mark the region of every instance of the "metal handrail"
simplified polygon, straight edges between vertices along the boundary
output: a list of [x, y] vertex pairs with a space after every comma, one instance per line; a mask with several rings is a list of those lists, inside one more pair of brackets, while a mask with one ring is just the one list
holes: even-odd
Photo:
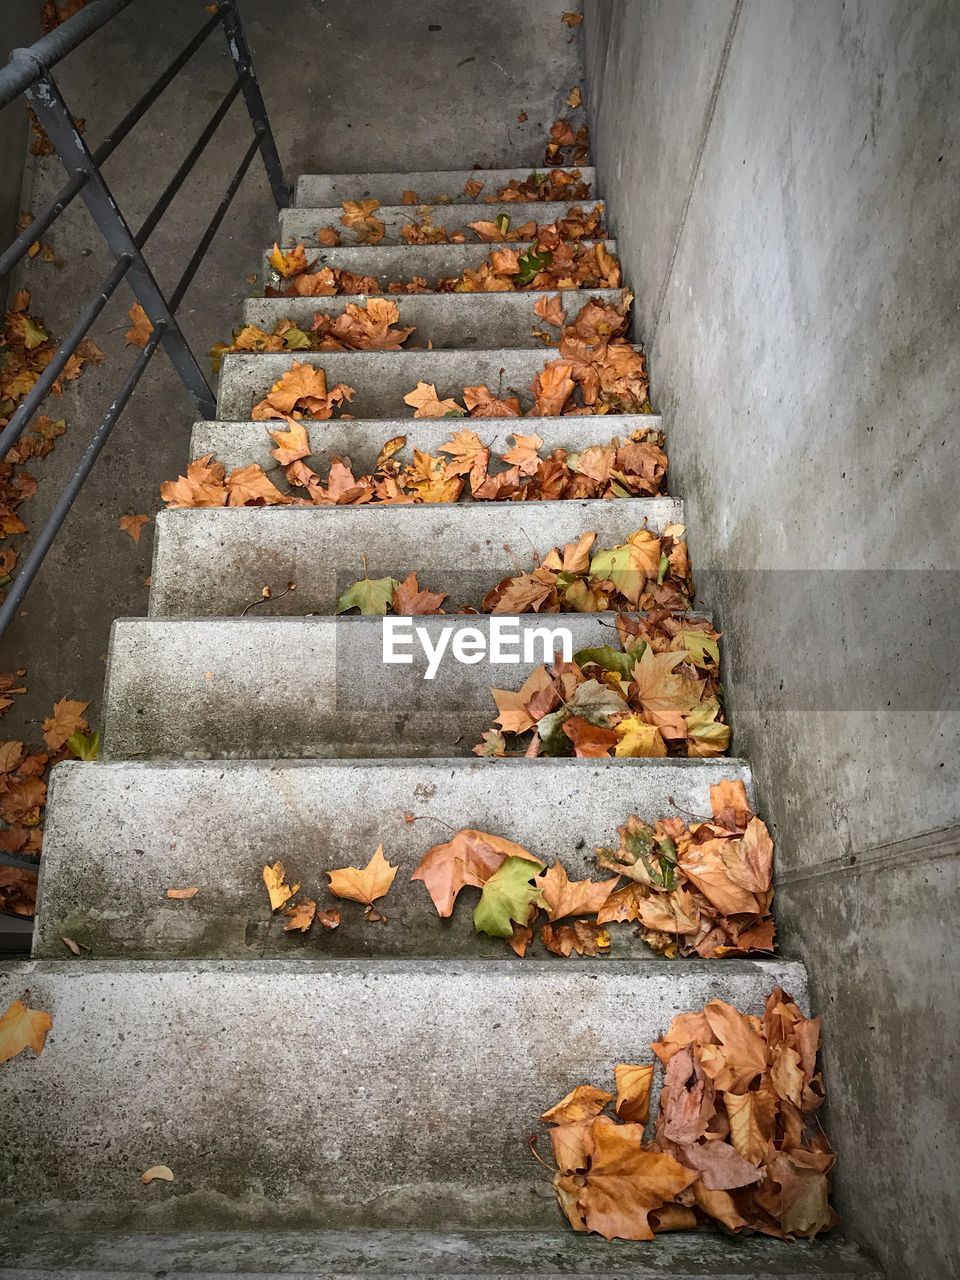
[[[94, 151], [88, 147], [50, 69], [126, 7], [133, 0], [95, 0], [29, 48], [15, 50], [0, 74], [0, 108], [24, 93], [67, 173], [62, 189], [0, 255], [0, 277], [9, 273], [79, 194], [115, 260], [95, 295], [85, 302], [67, 336], [0, 434], [0, 460], [22, 435], [56, 381], [121, 282], [126, 281], [154, 328], [128, 370], [116, 395], [103, 414], [75, 470], [19, 565], [0, 609], [0, 637], [11, 622], [98, 457], [156, 350], [162, 345], [203, 417], [215, 416], [215, 395], [176, 321], [176, 313], [254, 157], [259, 150], [276, 205], [280, 209], [290, 204], [290, 194], [235, 0], [217, 0], [216, 10]], [[100, 172], [103, 164], [217, 27], [222, 28], [233, 65], [235, 80], [138, 230], [134, 233]], [[161, 289], [143, 255], [144, 245], [205, 150], [234, 101], [242, 93], [254, 134], [172, 293]], [[36, 866], [28, 857], [0, 852], [0, 865]]]

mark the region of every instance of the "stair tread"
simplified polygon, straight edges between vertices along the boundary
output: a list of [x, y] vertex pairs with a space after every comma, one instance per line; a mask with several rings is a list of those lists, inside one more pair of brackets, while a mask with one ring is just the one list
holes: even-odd
[[[484, 760], [464, 759], [196, 763], [190, 762], [63, 764], [54, 771], [42, 871], [43, 908], [34, 942], [35, 958], [64, 958], [64, 934], [83, 944], [98, 958], [255, 957], [269, 955], [504, 957], [504, 943], [474, 933], [471, 916], [478, 892], [465, 889], [452, 919], [441, 924], [423, 885], [409, 878], [425, 851], [451, 834], [447, 827], [480, 829], [511, 839], [548, 861], [561, 859], [572, 880], [598, 876], [592, 851], [616, 841], [615, 830], [632, 812], [650, 821], [679, 812], [710, 813], [709, 786], [723, 779], [742, 779], [752, 796], [751, 770], [742, 760]], [[390, 863], [401, 868], [385, 902], [390, 925], [375, 930], [347, 905], [338, 930], [290, 937], [270, 917], [260, 873], [263, 864], [282, 858], [291, 883], [301, 882], [322, 908], [336, 904], [324, 894], [324, 870], [366, 861], [381, 842]], [[614, 928], [612, 957], [652, 958], [652, 953], [626, 928]], [[174, 885], [199, 887], [200, 893], [189, 903], [168, 900], [165, 891]], [[410, 811], [423, 820], [407, 822]]]
[[555, 1229], [535, 1232], [430, 1232], [409, 1230], [220, 1232], [212, 1231], [146, 1235], [126, 1232], [107, 1235], [0, 1233], [0, 1277], [21, 1280], [142, 1280], [162, 1273], [169, 1280], [280, 1280], [281, 1275], [323, 1280], [364, 1274], [381, 1278], [470, 1276], [477, 1280], [501, 1280], [508, 1275], [555, 1276], [573, 1280], [580, 1276], [642, 1280], [787, 1280], [809, 1275], [841, 1280], [859, 1277], [881, 1280], [881, 1272], [850, 1242], [835, 1234], [808, 1244], [708, 1232], [662, 1234], [650, 1242], [605, 1241], [598, 1236], [579, 1235], [558, 1225]]
[[[401, 229], [411, 223], [422, 224], [426, 219], [428, 209], [430, 223], [449, 232], [464, 232], [471, 241], [477, 238], [468, 224], [475, 222], [494, 222], [501, 214], [510, 218], [510, 226], [518, 227], [532, 221], [539, 226], [548, 225], [570, 216], [571, 209], [580, 209], [589, 217], [599, 207], [603, 217], [603, 202], [592, 198], [579, 201], [571, 200], [525, 203], [511, 202], [427, 205], [381, 204], [372, 215], [384, 224], [384, 235], [379, 244], [405, 244]], [[289, 246], [301, 242], [310, 247], [317, 244], [317, 234], [320, 228], [334, 228], [345, 245], [364, 243], [364, 234], [352, 231], [340, 222], [343, 211], [339, 204], [332, 207], [295, 207], [279, 211], [280, 244]]]
[[[440, 446], [449, 440], [455, 424], [448, 419], [352, 419], [347, 420], [303, 421], [310, 441], [311, 453], [305, 461], [312, 467], [328, 468], [334, 458], [349, 459], [356, 475], [372, 473], [381, 447], [390, 440], [404, 434], [408, 445], [394, 457], [411, 461], [413, 448], [435, 455]], [[629, 415], [609, 414], [586, 419], [578, 417], [541, 417], [531, 426], [522, 420], [473, 419], [468, 426], [499, 455], [509, 449], [514, 432], [529, 434], [533, 431], [544, 441], [540, 453], [545, 457], [561, 447], [571, 452], [596, 444], [605, 444], [615, 437], [626, 440], [636, 430], [662, 431], [664, 422], [659, 415]], [[280, 486], [283, 468], [270, 453], [276, 447], [268, 431], [285, 428], [282, 422], [219, 420], [196, 421], [191, 435], [190, 456], [193, 460], [212, 453], [229, 471], [255, 462]]]
[[[533, 334], [534, 328], [544, 330], [556, 339], [560, 332], [546, 323], [534, 312], [537, 302], [555, 295], [558, 290], [487, 293], [447, 293], [392, 296], [401, 314], [397, 325], [416, 329], [405, 344], [407, 349], [423, 347], [429, 342], [436, 348], [476, 348], [510, 346], [530, 347], [543, 351], [551, 350]], [[339, 295], [327, 298], [251, 298], [244, 301], [243, 321], [271, 332], [279, 320], [289, 319], [308, 329], [317, 313], [338, 315], [350, 304], [365, 306], [373, 295]], [[622, 291], [618, 289], [563, 290], [563, 305], [570, 319], [592, 298], [610, 306], [619, 303]]]
[[[494, 194], [513, 181], [525, 182], [533, 173], [547, 173], [548, 169], [533, 166], [517, 168], [414, 171], [406, 173], [320, 174], [301, 174], [296, 185], [296, 207], [312, 207], [338, 204], [344, 200], [378, 199], [385, 204], [401, 204], [404, 191], [413, 190], [421, 197], [450, 196], [452, 203], [470, 203], [478, 198], [465, 193], [464, 187], [468, 180], [483, 181], [484, 189], [479, 195]], [[576, 166], [583, 182], [595, 187], [596, 175], [593, 166]]]
[[[615, 1061], [642, 1062], [676, 1015], [718, 997], [756, 1015], [777, 982], [807, 1006], [804, 966], [791, 961], [603, 961], [562, 965], [511, 956], [509, 960], [424, 960], [36, 961], [0, 965], [0, 1008], [29, 992], [30, 1006], [48, 1011], [54, 1024], [41, 1057], [23, 1053], [5, 1064], [0, 1079], [0, 1130], [16, 1134], [18, 1162], [0, 1165], [0, 1213], [22, 1227], [242, 1228], [431, 1226], [551, 1229], [559, 1215], [546, 1171], [532, 1159], [527, 1140], [541, 1112], [583, 1081], [608, 1084]], [[143, 1187], [141, 1172], [159, 1162], [174, 1170], [175, 1182]]]
[[533, 560], [593, 529], [599, 546], [616, 546], [644, 525], [656, 531], [683, 522], [683, 505], [672, 497], [523, 502], [311, 507], [168, 509], [157, 515], [150, 603], [150, 616], [217, 616], [238, 614], [261, 596], [263, 585], [270, 584], [275, 596], [292, 580], [297, 590], [271, 601], [257, 611], [290, 614], [333, 613], [341, 593], [364, 573], [361, 554], [366, 556], [367, 577], [405, 577], [411, 570], [419, 571], [421, 588], [460, 593], [454, 604], [466, 603], [464, 596], [483, 595], [503, 578], [532, 566]]
[[500, 395], [517, 395], [525, 412], [532, 406], [531, 383], [547, 364], [560, 358], [556, 349], [540, 347], [535, 349], [502, 347], [478, 349], [358, 351], [228, 354], [222, 360], [217, 403], [217, 417], [234, 420], [249, 420], [252, 409], [293, 364], [300, 363], [324, 368], [329, 389], [343, 381], [356, 391], [351, 402], [343, 405], [343, 410], [361, 418], [398, 417], [404, 413], [404, 395], [415, 390], [419, 381], [434, 384], [441, 399], [454, 395], [462, 405], [463, 387], [484, 384]]

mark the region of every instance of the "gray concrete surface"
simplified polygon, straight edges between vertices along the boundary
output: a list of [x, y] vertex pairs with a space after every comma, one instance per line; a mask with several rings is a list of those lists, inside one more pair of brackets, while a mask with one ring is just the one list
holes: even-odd
[[[350, 246], [312, 250], [308, 259], [316, 264], [315, 271], [327, 266], [378, 278], [384, 290], [394, 281], [409, 282], [415, 277], [421, 278], [431, 287], [441, 280], [459, 276], [467, 269], [475, 270], [485, 263], [494, 245], [476, 242], [469, 244], [395, 245]], [[273, 285], [281, 284], [279, 277], [268, 267], [267, 256], [274, 244], [275, 230], [259, 262], [266, 281]], [[510, 242], [510, 247], [523, 254], [532, 247], [531, 242]], [[617, 256], [616, 241], [608, 239], [603, 242], [608, 252]], [[595, 242], [587, 240], [580, 242], [588, 248]]]
[[[401, 229], [412, 222], [422, 223], [429, 212], [431, 225], [444, 227], [448, 233], [462, 232], [472, 242], [479, 238], [468, 224], [479, 221], [495, 221], [501, 214], [509, 218], [509, 225], [515, 228], [531, 221], [541, 225], [549, 224], [568, 216], [572, 208], [580, 207], [589, 216], [599, 207], [602, 216], [603, 206], [594, 201], [568, 201], [562, 202], [546, 202], [533, 204], [501, 203], [485, 203], [411, 206], [399, 204], [382, 205], [374, 214], [384, 225], [383, 245], [405, 244]], [[338, 205], [331, 208], [293, 208], [282, 211], [280, 218], [280, 244], [288, 245], [304, 242], [308, 247], [316, 243], [319, 229], [331, 227], [338, 231], [344, 244], [364, 244], [364, 234], [350, 229], [341, 223], [342, 208]]]
[[441, 1280], [460, 1275], [486, 1280], [507, 1275], [535, 1275], [543, 1278], [601, 1276], [608, 1280], [661, 1280], [666, 1274], [676, 1280], [791, 1280], [812, 1275], [838, 1280], [868, 1277], [878, 1280], [880, 1275], [852, 1244], [836, 1237], [784, 1246], [782, 1242], [707, 1231], [661, 1235], [651, 1242], [631, 1243], [577, 1235], [560, 1227], [550, 1231], [425, 1233], [412, 1231], [336, 1232], [332, 1231], [186, 1232], [175, 1234], [69, 1235], [20, 1231], [0, 1234], [0, 1257], [12, 1265], [0, 1265], [2, 1280], [147, 1280], [159, 1272], [168, 1280], [280, 1280], [287, 1276], [323, 1280], [336, 1276], [374, 1275], [380, 1280], [406, 1280], [427, 1274]]
[[[434, 384], [440, 398], [457, 397], [462, 405], [463, 387], [485, 384], [496, 394], [517, 396], [525, 412], [533, 407], [531, 383], [547, 364], [559, 358], [556, 352], [546, 349], [503, 348], [486, 350], [300, 352], [293, 354], [229, 354], [223, 358], [217, 400], [218, 417], [246, 421], [253, 407], [295, 362], [322, 367], [326, 373], [328, 390], [341, 381], [354, 388], [356, 395], [341, 407], [343, 412], [366, 418], [403, 416], [404, 407], [412, 420], [415, 410], [404, 405], [404, 395], [415, 390], [419, 381]], [[593, 440], [596, 426], [591, 416], [580, 419], [585, 436]]]
[[[308, 764], [248, 763], [64, 764], [53, 773], [54, 802], [45, 835], [41, 893], [44, 905], [34, 943], [34, 958], [65, 959], [64, 934], [91, 948], [91, 957], [147, 958], [375, 955], [505, 957], [504, 943], [475, 933], [471, 916], [479, 891], [463, 889], [452, 919], [440, 920], [424, 887], [409, 878], [427, 849], [451, 837], [450, 827], [482, 829], [512, 839], [548, 863], [559, 858], [572, 879], [601, 878], [592, 859], [596, 847], [616, 843], [616, 829], [632, 812], [651, 821], [678, 813], [710, 814], [709, 786], [720, 779], [741, 778], [751, 788], [750, 768], [740, 760], [617, 761], [473, 760], [327, 761]], [[281, 931], [281, 921], [271, 918], [261, 877], [263, 863], [283, 859], [290, 881], [324, 907], [338, 904], [326, 893], [325, 869], [366, 863], [379, 843], [399, 871], [384, 905], [389, 924], [374, 928], [346, 903], [336, 932], [315, 928], [307, 938]], [[629, 928], [613, 926], [612, 957], [652, 955]], [[166, 899], [168, 887], [199, 887], [190, 902]]]
[[[670, 425], [672, 485], [687, 498], [695, 565], [743, 571], [710, 595], [725, 631], [738, 747], [754, 764], [761, 802], [777, 830], [782, 930], [811, 967], [815, 1004], [837, 1032], [828, 1039], [829, 1131], [841, 1153], [837, 1192], [848, 1229], [875, 1249], [892, 1274], [938, 1277], [960, 1271], [955, 1089], [942, 1068], [958, 1056], [957, 932], [940, 907], [955, 881], [960, 838], [957, 780], [960, 740], [956, 678], [939, 660], [955, 646], [959, 531], [954, 479], [960, 463], [956, 417], [960, 315], [956, 306], [957, 242], [952, 234], [958, 161], [960, 22], [956, 5], [936, 0], [839, 6], [826, 1], [691, 5], [683, 23], [672, 4], [589, 3], [586, 20], [599, 177], [628, 278], [640, 301], [656, 400]], [[808, 570], [807, 608], [788, 652], [769, 643], [789, 609], [795, 570]], [[887, 676], [887, 689], [862, 694], [863, 665]], [[828, 701], [816, 691], [825, 667], [838, 696]], [[899, 583], [900, 599], [879, 590], [885, 580]]]
[[[537, 301], [555, 296], [556, 292], [523, 291], [474, 294], [436, 294], [399, 296], [394, 299], [401, 315], [396, 325], [416, 328], [404, 344], [409, 348], [425, 347], [429, 344], [436, 348], [486, 348], [512, 346], [536, 348], [546, 353], [545, 343], [533, 333], [534, 329], [546, 332], [556, 341], [560, 331], [546, 324], [534, 311]], [[271, 333], [280, 319], [289, 318], [308, 330], [317, 313], [339, 315], [350, 303], [366, 306], [370, 298], [360, 295], [328, 298], [250, 298], [243, 307], [243, 322], [256, 325]], [[561, 303], [571, 322], [582, 306], [595, 298], [610, 306], [620, 304], [621, 290], [564, 290]]]
[[[244, 19], [281, 153], [291, 181], [301, 172], [391, 171], [540, 164], [547, 132], [581, 73], [580, 34], [560, 23], [561, 0], [498, 0], [470, 9], [453, 0], [287, 0], [267, 0], [244, 8]], [[37, 743], [53, 700], [66, 695], [99, 703], [110, 621], [146, 610], [152, 525], [136, 547], [116, 526], [123, 513], [156, 512], [158, 484], [181, 470], [195, 410], [165, 359], [160, 355], [132, 400], [0, 650], [2, 671], [27, 665], [29, 692], [5, 715], [5, 736]], [[139, 96], [150, 76], [170, 61], [206, 17], [198, 0], [137, 1], [56, 69], [67, 99], [86, 120], [86, 137], [95, 147]], [[228, 85], [225, 45], [213, 37], [107, 165], [106, 178], [134, 226], [138, 226], [194, 141]], [[264, 286], [259, 248], [277, 235], [276, 215], [262, 169], [253, 165], [179, 314], [188, 338], [201, 354], [239, 323], [242, 298]], [[131, 298], [122, 287], [92, 333], [108, 357], [44, 409], [70, 423], [54, 454], [30, 468], [40, 482], [40, 493], [20, 511], [32, 530], [40, 527], [135, 354], [123, 344]], [[149, 242], [148, 257], [163, 284], [173, 287], [250, 138], [249, 121], [241, 105], [235, 103], [207, 154]], [[78, 200], [48, 236], [64, 267], [34, 261], [15, 281], [33, 291], [35, 311], [55, 335], [68, 331], [81, 300], [95, 289], [110, 265], [98, 234]], [[19, 207], [39, 208], [64, 182], [56, 157], [36, 161]], [[291, 73], [291, 39], [296, 46], [296, 76]], [[40, 4], [25, 5], [34, 20]]]
[[[405, 462], [412, 461], [415, 448], [435, 455], [441, 445], [448, 442], [456, 425], [450, 419], [338, 419], [306, 423], [311, 451], [307, 463], [314, 468], [327, 468], [335, 457], [350, 460], [356, 475], [372, 472], [383, 444], [399, 435], [407, 436], [408, 444], [393, 457]], [[255, 462], [270, 474], [277, 487], [285, 486], [283, 469], [270, 452], [276, 447], [268, 431], [272, 424], [262, 421], [238, 422], [221, 420], [195, 422], [190, 445], [190, 457], [196, 459], [212, 453], [229, 470]], [[521, 435], [535, 431], [544, 442], [540, 455], [545, 457], [561, 446], [571, 452], [585, 447], [582, 418], [568, 417], [538, 418], [535, 424], [515, 420], [512, 425]], [[589, 443], [606, 443], [614, 437], [626, 440], [638, 426], [637, 417], [611, 414], [593, 421], [594, 436]], [[498, 455], [509, 450], [513, 439], [510, 421], [474, 421], [467, 426]], [[656, 415], [646, 415], [639, 421], [640, 429], [662, 430], [662, 419]], [[491, 461], [491, 473], [502, 469], [496, 461]], [[284, 423], [274, 423], [272, 429], [284, 429]]]
[[[570, 636], [573, 651], [615, 641], [615, 615], [569, 614], [540, 617], [530, 614], [519, 619], [518, 635], [535, 637], [535, 660], [509, 665], [483, 660], [471, 666], [459, 663], [452, 652], [454, 630], [468, 629], [486, 640], [493, 624], [490, 616], [426, 617], [413, 620], [434, 651], [447, 644], [433, 680], [424, 678], [429, 666], [421, 641], [412, 635], [405, 647], [411, 665], [383, 662], [383, 619], [344, 615], [338, 618], [118, 619], [112, 634], [103, 710], [103, 753], [108, 759], [207, 758], [309, 759], [318, 756], [468, 756], [497, 716], [490, 686], [515, 689], [561, 645], [552, 636], [561, 627]], [[512, 650], [523, 657], [523, 646], [515, 643]]]
[[[21, 97], [0, 110], [0, 174], [4, 175], [0, 188], [0, 251], [6, 248], [17, 232], [17, 221], [21, 208], [21, 186], [29, 129], [25, 102]], [[5, 65], [13, 49], [31, 44], [40, 35], [38, 7], [29, 0], [7, 0], [0, 10], [0, 67]], [[0, 311], [6, 307], [9, 285], [9, 277], [0, 278]]]
[[[418, 171], [359, 174], [355, 172], [340, 174], [299, 174], [296, 187], [296, 203], [298, 207], [338, 206], [344, 199], [376, 199], [384, 205], [402, 204], [404, 191], [413, 191], [426, 202], [470, 203], [496, 193], [513, 181], [524, 182], [534, 173], [542, 175], [549, 171], [541, 164], [530, 167], [509, 169], [473, 169]], [[595, 182], [595, 171], [592, 166], [579, 166], [580, 181], [592, 188]], [[467, 181], [480, 181], [484, 188], [478, 195], [470, 196], [464, 190]]]
[[[315, 961], [17, 963], [0, 966], [0, 1007], [24, 995], [52, 1016], [53, 1026], [41, 1058], [25, 1053], [5, 1064], [0, 1079], [0, 1131], [16, 1134], [19, 1161], [0, 1168], [0, 1212], [20, 1228], [214, 1229], [379, 1227], [556, 1229], [559, 1211], [546, 1171], [532, 1159], [527, 1140], [542, 1110], [582, 1081], [610, 1084], [613, 1061], [650, 1062], [650, 1045], [679, 1013], [719, 996], [756, 1015], [776, 982], [807, 1006], [803, 966], [781, 961], [554, 964], [508, 961]], [[159, 1162], [172, 1168], [176, 1181], [143, 1186], [140, 1174]]]
[[[484, 595], [505, 577], [533, 568], [535, 558], [576, 539], [587, 529], [597, 532], [597, 547], [618, 545], [644, 525], [659, 532], [670, 523], [683, 523], [683, 506], [677, 499], [664, 498], [485, 504], [475, 503], [399, 506], [170, 509], [158, 515], [150, 615], [188, 617], [238, 614], [261, 597], [263, 586], [270, 585], [274, 598], [257, 604], [259, 616], [333, 614], [339, 596], [360, 577], [390, 576], [401, 579], [417, 570], [421, 587], [452, 594], [449, 607], [480, 604]], [[292, 580], [297, 589], [280, 595]]]

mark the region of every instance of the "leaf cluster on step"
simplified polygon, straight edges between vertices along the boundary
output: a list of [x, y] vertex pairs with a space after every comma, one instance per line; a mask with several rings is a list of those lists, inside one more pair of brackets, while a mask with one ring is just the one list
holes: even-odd
[[664, 1070], [652, 1141], [645, 1135], [655, 1064], [620, 1063], [615, 1066], [616, 1096], [593, 1085], [581, 1085], [540, 1117], [547, 1125], [556, 1169], [553, 1182], [560, 1206], [575, 1231], [598, 1233], [607, 1239], [652, 1240], [659, 1232], [695, 1229], [706, 1221], [736, 1233], [757, 1233], [786, 1239], [811, 1238], [835, 1225], [838, 1218], [829, 1203], [831, 1171], [836, 1158], [815, 1116], [825, 1097], [817, 1056], [820, 1045], [820, 1018], [806, 1018], [791, 996], [777, 986], [768, 997], [762, 1019], [715, 998], [701, 1010], [678, 1015], [664, 1038], [650, 1046]]

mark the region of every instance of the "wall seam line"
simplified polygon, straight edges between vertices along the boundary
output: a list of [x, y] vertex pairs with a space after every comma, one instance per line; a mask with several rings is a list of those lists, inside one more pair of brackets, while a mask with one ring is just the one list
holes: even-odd
[[705, 117], [700, 140], [688, 190], [683, 203], [665, 276], [659, 293], [651, 332], [645, 344], [648, 351], [653, 347], [666, 297], [674, 269], [707, 142], [715, 114], [718, 99], [736, 32], [744, 0], [736, 0], [721, 54]]

